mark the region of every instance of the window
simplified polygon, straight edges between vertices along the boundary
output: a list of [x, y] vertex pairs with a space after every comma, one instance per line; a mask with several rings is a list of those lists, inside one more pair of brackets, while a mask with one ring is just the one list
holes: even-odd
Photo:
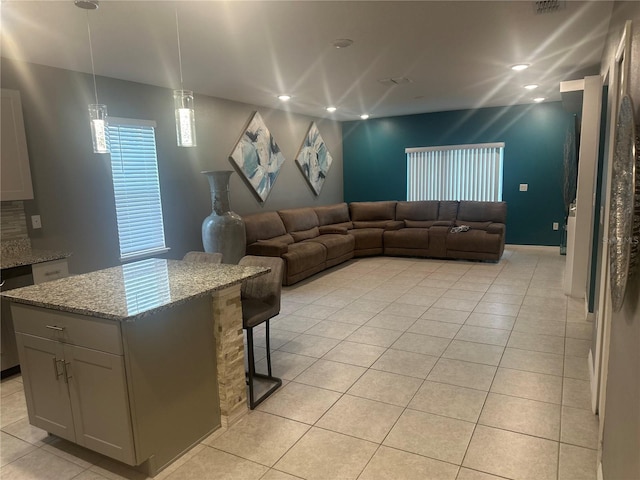
[[108, 123], [111, 154], [111, 163], [121, 261], [130, 260], [164, 252], [168, 250], [165, 244], [164, 229], [157, 162], [155, 136], [155, 122], [140, 120], [117, 118], [110, 118]]
[[457, 200], [502, 201], [502, 180], [504, 143], [446, 146], [419, 148], [407, 148], [405, 152], [407, 156], [407, 200]]

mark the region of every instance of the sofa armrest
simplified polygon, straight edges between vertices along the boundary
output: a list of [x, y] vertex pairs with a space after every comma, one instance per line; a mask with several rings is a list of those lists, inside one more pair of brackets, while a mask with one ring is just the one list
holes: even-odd
[[390, 231], [397, 230], [401, 229], [405, 227], [405, 225], [404, 221], [389, 221], [385, 227], [385, 231]]
[[265, 256], [275, 257], [279, 257], [283, 254], [288, 252], [288, 245], [284, 243], [280, 242], [265, 240], [260, 240], [251, 244], [246, 246], [246, 253], [250, 255]]
[[498, 234], [504, 235], [505, 229], [505, 224], [501, 223], [492, 223], [486, 229], [487, 233]]
[[319, 232], [321, 235], [324, 234], [341, 234], [346, 235], [348, 232], [346, 227], [338, 227], [330, 225], [326, 225], [324, 226], [320, 226], [319, 228]]

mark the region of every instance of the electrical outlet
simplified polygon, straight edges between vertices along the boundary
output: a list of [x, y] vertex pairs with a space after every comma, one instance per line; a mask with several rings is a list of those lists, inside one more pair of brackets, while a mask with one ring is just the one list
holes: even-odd
[[557, 222], [553, 222], [552, 226], [553, 230], [559, 230], [559, 223]]
[[31, 216], [32, 228], [34, 229], [38, 229], [42, 228], [41, 219], [40, 215], [33, 215]]
[[528, 191], [528, 184], [520, 184], [519, 187], [519, 191], [524, 192]]

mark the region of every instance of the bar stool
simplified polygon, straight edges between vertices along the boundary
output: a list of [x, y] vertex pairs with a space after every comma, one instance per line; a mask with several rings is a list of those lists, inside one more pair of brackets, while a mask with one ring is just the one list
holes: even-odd
[[[249, 405], [252, 410], [282, 385], [282, 379], [272, 376], [269, 333], [269, 320], [279, 314], [282, 284], [283, 266], [284, 262], [280, 257], [246, 256], [239, 261], [238, 266], [256, 266], [267, 267], [271, 269], [269, 273], [253, 279], [246, 280], [242, 283], [241, 292], [243, 327], [247, 333], [248, 365]], [[267, 375], [255, 372], [255, 364], [253, 334], [253, 329], [262, 323], [266, 323], [266, 339]], [[256, 400], [254, 382], [256, 378], [263, 379], [273, 383], [269, 389]]]

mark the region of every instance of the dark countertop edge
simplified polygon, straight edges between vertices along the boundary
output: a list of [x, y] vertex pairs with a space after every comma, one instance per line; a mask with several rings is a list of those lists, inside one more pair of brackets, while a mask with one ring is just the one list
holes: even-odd
[[11, 290], [2, 293], [0, 296], [4, 297], [11, 301], [16, 303], [76, 314], [97, 318], [108, 319], [106, 320], [125, 322], [133, 322], [141, 318], [152, 315], [158, 312], [187, 302], [242, 283], [241, 281], [258, 277], [269, 272], [269, 267], [266, 271], [257, 273], [239, 280], [231, 282], [222, 286], [212, 288], [197, 294], [154, 307], [141, 313], [125, 316], [114, 315], [83, 309], [25, 299], [11, 296]]
[[16, 257], [20, 256], [24, 258], [10, 261], [5, 263], [4, 257], [0, 261], [0, 268], [3, 270], [17, 267], [37, 264], [68, 258], [72, 255], [72, 253], [59, 251], [35, 250], [31, 253], [27, 254], [16, 255]]

